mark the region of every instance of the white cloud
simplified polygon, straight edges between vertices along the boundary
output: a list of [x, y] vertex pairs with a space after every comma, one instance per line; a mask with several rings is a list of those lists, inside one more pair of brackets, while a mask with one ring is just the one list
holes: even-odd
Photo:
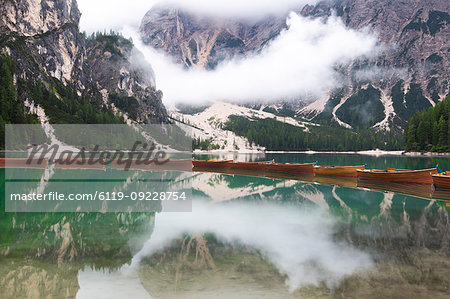
[[187, 70], [175, 63], [163, 54], [143, 45], [139, 40], [138, 34], [124, 31], [125, 35], [132, 35], [136, 45], [144, 54], [155, 70], [157, 87], [163, 91], [165, 104], [172, 104], [180, 102], [193, 104], [214, 100], [245, 101], [258, 100], [273, 100], [295, 98], [306, 95], [315, 97], [319, 97], [331, 89], [341, 85], [340, 75], [335, 70], [336, 64], [344, 64], [356, 58], [373, 55], [376, 51], [377, 38], [366, 31], [357, 31], [346, 28], [339, 18], [332, 16], [326, 20], [305, 18], [291, 12], [287, 20], [288, 28], [259, 53], [245, 58], [238, 58], [222, 63], [213, 71], [206, 71], [202, 69], [195, 68]]
[[173, 4], [186, 10], [200, 14], [225, 17], [239, 17], [244, 18], [249, 17], [253, 18], [271, 14], [287, 13], [290, 9], [300, 8], [307, 4], [315, 4], [319, 0], [213, 0], [131, 0], [127, 1], [121, 0], [78, 0], [78, 4], [82, 13], [81, 24], [81, 29], [89, 33], [112, 29], [119, 30], [125, 26], [131, 26], [135, 27], [139, 26], [142, 19], [146, 12], [152, 8], [155, 4]]
[[395, 77], [399, 79], [407, 79], [408, 73], [407, 68], [387, 68], [375, 66], [372, 66], [357, 70], [354, 74], [354, 77], [359, 80], [375, 82]]
[[117, 31], [121, 30], [124, 26], [139, 26], [142, 19], [146, 12], [155, 4], [157, 0], [130, 0], [126, 1], [122, 0], [78, 0], [78, 5], [82, 14], [80, 24], [81, 30], [90, 33], [97, 31], [101, 31], [113, 29], [113, 30]]
[[[321, 19], [309, 19], [291, 13], [287, 19], [288, 29], [283, 31], [277, 38], [258, 54], [226, 61], [219, 65], [214, 72], [200, 69], [185, 69], [164, 54], [141, 44], [136, 30], [144, 15], [158, 0], [132, 0], [128, 1], [118, 0], [78, 0], [82, 13], [81, 28], [89, 33], [98, 30], [113, 29], [132, 36], [136, 45], [144, 54], [155, 70], [157, 87], [164, 92], [164, 102], [171, 105], [178, 102], [191, 103], [201, 103], [213, 100], [246, 101], [275, 100], [295, 98], [316, 98], [322, 96], [331, 89], [340, 86], [342, 82], [339, 73], [335, 71], [335, 66], [363, 56], [376, 55], [376, 37], [366, 31], [357, 31], [346, 28], [339, 18], [332, 16], [325, 21]], [[278, 1], [264, 0], [167, 0], [201, 14], [217, 14], [223, 16], [254, 16], [284, 12], [291, 8], [301, 7], [305, 4], [317, 2], [314, 0], [282, 0]]]
[[315, 4], [320, 0], [168, 0], [160, 2], [170, 3], [180, 7], [186, 10], [204, 15], [209, 15], [221, 17], [237, 17], [244, 18], [249, 17], [253, 18], [271, 14], [277, 14], [286, 13], [291, 10], [296, 9], [300, 9], [307, 4]]

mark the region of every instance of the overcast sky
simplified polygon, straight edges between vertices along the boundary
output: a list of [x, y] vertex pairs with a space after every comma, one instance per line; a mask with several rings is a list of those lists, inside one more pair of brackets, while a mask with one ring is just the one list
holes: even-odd
[[78, 0], [78, 5], [82, 15], [80, 24], [81, 30], [90, 33], [97, 31], [113, 29], [117, 31], [128, 25], [135, 26], [139, 26], [141, 19], [145, 14], [154, 4], [157, 0]]

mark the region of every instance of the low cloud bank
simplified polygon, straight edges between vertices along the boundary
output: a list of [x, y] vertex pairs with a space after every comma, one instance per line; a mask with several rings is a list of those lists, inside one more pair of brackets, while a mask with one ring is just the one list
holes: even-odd
[[342, 86], [343, 82], [342, 74], [337, 71], [336, 65], [344, 65], [354, 59], [372, 57], [378, 54], [377, 37], [366, 30], [359, 31], [346, 28], [338, 17], [332, 16], [326, 19], [314, 19], [302, 17], [292, 12], [287, 19], [287, 29], [283, 31], [259, 53], [245, 57], [235, 58], [219, 64], [215, 70], [209, 71], [197, 68], [185, 69], [163, 53], [144, 45], [140, 40], [138, 33], [129, 28], [123, 31], [125, 35], [133, 38], [135, 45], [139, 48], [155, 70], [157, 87], [163, 91], [165, 104], [172, 105], [177, 103], [198, 104], [214, 100], [224, 100], [237, 102], [282, 100], [304, 98], [316, 98], [321, 97], [331, 89]]

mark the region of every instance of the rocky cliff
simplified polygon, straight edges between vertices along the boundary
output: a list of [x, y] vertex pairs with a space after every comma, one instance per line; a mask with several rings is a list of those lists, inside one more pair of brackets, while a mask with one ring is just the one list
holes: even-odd
[[[353, 62], [346, 76], [351, 79], [351, 83], [341, 97], [341, 103], [355, 92], [359, 91], [370, 80], [381, 92], [379, 100], [385, 105], [386, 118], [385, 123], [402, 125], [412, 114], [418, 110], [426, 108], [445, 98], [449, 91], [450, 65], [449, 54], [450, 48], [448, 42], [450, 35], [450, 5], [447, 1], [435, 0], [425, 2], [416, 0], [400, 1], [380, 1], [342, 0], [333, 2], [323, 2], [315, 6], [306, 6], [301, 10], [302, 15], [313, 17], [327, 16], [335, 12], [349, 28], [359, 29], [369, 26], [374, 29], [384, 50], [377, 59]], [[333, 108], [335, 119], [339, 109], [336, 104]]]
[[207, 68], [214, 68], [218, 62], [237, 55], [245, 55], [260, 49], [271, 39], [276, 36], [286, 25], [284, 19], [272, 17], [253, 22], [225, 19], [219, 19], [185, 12], [175, 7], [156, 6], [145, 15], [140, 26], [144, 42], [156, 48], [162, 48], [188, 67], [195, 65]]
[[[346, 127], [373, 127], [377, 129], [388, 129], [394, 127], [403, 127], [407, 119], [416, 111], [430, 106], [443, 99], [450, 92], [449, 85], [450, 74], [449, 69], [450, 5], [448, 1], [434, 0], [425, 2], [417, 0], [400, 1], [378, 0], [340, 0], [336, 1], [323, 1], [314, 6], [308, 5], [294, 11], [306, 17], [325, 17], [335, 14], [340, 17], [347, 27], [355, 29], [371, 27], [377, 35], [380, 43], [384, 50], [376, 59], [355, 61], [342, 69], [346, 79], [342, 89], [329, 91], [329, 101], [320, 100], [302, 109], [297, 110], [298, 116], [325, 121], [334, 122]], [[246, 55], [260, 51], [268, 41], [276, 37], [285, 26], [286, 16], [269, 17], [253, 21], [222, 19], [214, 19], [185, 12], [173, 7], [164, 7], [158, 6], [149, 11], [142, 20], [141, 33], [145, 42], [153, 47], [163, 49], [188, 67], [194, 65], [206, 68], [213, 68], [222, 60], [238, 55]], [[369, 116], [370, 122], [356, 123], [351, 119], [340, 119], [339, 116], [350, 115], [352, 111], [342, 111], [346, 108], [345, 102], [360, 91], [364, 93], [370, 92], [372, 87], [377, 90], [377, 98], [369, 97], [368, 106], [383, 106], [384, 113]], [[299, 98], [299, 102], [306, 100]]]
[[96, 34], [87, 40], [87, 46], [86, 48], [89, 74], [91, 77], [91, 82], [95, 82], [97, 87], [101, 92], [104, 103], [111, 105], [125, 113], [134, 120], [142, 123], [159, 122], [164, 122], [166, 119], [166, 112], [162, 102], [162, 92], [156, 89], [155, 80], [155, 76], [151, 66], [144, 58], [142, 54], [133, 46], [132, 42], [118, 35], [112, 35]]
[[[106, 46], [104, 39], [87, 40], [79, 29], [80, 12], [75, 0], [21, 0], [17, 1], [1, 0], [0, 10], [2, 17], [0, 24], [0, 45], [1, 53], [12, 57], [15, 65], [14, 80], [19, 98], [28, 104], [37, 102], [48, 112], [54, 114], [50, 121], [67, 121], [58, 119], [61, 113], [72, 114], [67, 106], [59, 105], [57, 113], [47, 99], [39, 99], [33, 89], [37, 86], [41, 89], [40, 93], [47, 92], [58, 98], [65, 100], [66, 104], [70, 101], [89, 102], [95, 110], [103, 113], [107, 110], [119, 116], [141, 122], [157, 122], [166, 121], [166, 113], [161, 101], [162, 94], [155, 87], [152, 71], [137, 70], [133, 65], [137, 51], [131, 43], [117, 53], [108, 52], [108, 48], [101, 53], [98, 49]], [[132, 97], [136, 100], [136, 104], [132, 109], [115, 107], [109, 100], [110, 93]], [[112, 34], [111, 39], [121, 38]], [[83, 118], [82, 122], [91, 122]], [[66, 93], [72, 95], [65, 98]]]
[[78, 28], [79, 20], [81, 15], [75, 1], [43, 1], [35, 0], [9, 1], [3, 0], [0, 10], [2, 15], [2, 20], [0, 24], [2, 52], [9, 54], [17, 62], [20, 78], [33, 81], [44, 80], [48, 77], [52, 77], [66, 84], [75, 84], [80, 91], [84, 88], [84, 79], [83, 66], [85, 62], [85, 47], [84, 38]]

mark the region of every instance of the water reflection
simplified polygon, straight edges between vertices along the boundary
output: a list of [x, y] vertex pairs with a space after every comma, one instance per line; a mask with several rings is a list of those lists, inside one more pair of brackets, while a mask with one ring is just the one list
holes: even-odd
[[79, 271], [78, 278], [79, 290], [76, 295], [76, 299], [93, 298], [99, 299], [103, 298], [107, 299], [114, 298], [132, 298], [137, 299], [152, 298], [142, 285], [138, 273], [128, 274], [130, 273], [125, 274], [120, 271], [111, 271], [103, 269], [96, 271], [90, 268], [86, 268]]
[[310, 284], [317, 285], [322, 281], [330, 287], [339, 282], [344, 275], [351, 274], [359, 268], [369, 267], [372, 263], [368, 255], [356, 249], [341, 243], [333, 242], [333, 230], [335, 222], [318, 209], [303, 209], [269, 203], [261, 203], [237, 202], [220, 205], [209, 205], [201, 201], [195, 203], [192, 213], [168, 214], [158, 215], [154, 232], [141, 251], [134, 256], [130, 267], [132, 269], [138, 266], [143, 258], [165, 250], [170, 244], [184, 233], [195, 236], [204, 233], [212, 233], [219, 243], [240, 245], [255, 250], [268, 259], [269, 262], [275, 265], [281, 274], [287, 276], [286, 282], [291, 290]]
[[[56, 169], [52, 163], [47, 169], [40, 170], [32, 169], [10, 169], [2, 170], [3, 175], [0, 179], [7, 182], [5, 186], [6, 195], [2, 192], [2, 197], [6, 196], [10, 200], [6, 201], [6, 211], [23, 212], [112, 212], [157, 212], [162, 210], [165, 203], [165, 209], [174, 211], [183, 210], [188, 212], [191, 208], [190, 201], [181, 202], [165, 201], [162, 205], [161, 201], [141, 200], [140, 194], [145, 194], [144, 198], [148, 198], [150, 192], [163, 192], [167, 191], [187, 194], [185, 198], [190, 198], [191, 189], [187, 179], [193, 174], [189, 172], [171, 171], [142, 171], [138, 170], [120, 171], [108, 168], [104, 171], [100, 170]], [[28, 201], [13, 199], [12, 195], [42, 194], [64, 195], [67, 199], [68, 195], [91, 195], [85, 200], [36, 200]], [[99, 194], [103, 194], [103, 198], [112, 200], [100, 200]]]
[[[242, 179], [242, 176], [247, 176], [259, 178], [265, 178], [276, 179], [285, 181], [287, 180], [325, 184], [354, 188], [367, 189], [392, 192], [419, 197], [427, 199], [446, 200], [450, 200], [450, 189], [435, 189], [434, 185], [416, 184], [409, 184], [374, 181], [358, 181], [357, 178], [347, 177], [317, 176], [313, 174], [301, 173], [280, 173], [264, 171], [259, 171], [232, 169], [205, 169], [197, 172], [202, 173], [210, 173], [234, 175], [239, 175], [239, 179]], [[243, 181], [251, 181], [251, 178]], [[193, 171], [197, 171], [195, 167]]]
[[193, 177], [193, 186], [199, 199], [195, 202], [193, 212], [184, 214], [157, 214], [155, 228], [150, 238], [133, 258], [131, 264], [123, 266], [115, 275], [138, 275], [144, 289], [154, 297], [182, 297], [186, 298], [207, 297], [230, 298], [228, 297], [252, 298], [256, 296], [272, 296], [281, 298], [300, 297], [327, 297], [369, 294], [396, 297], [417, 292], [425, 296], [444, 294], [448, 291], [449, 273], [449, 243], [450, 229], [448, 212], [436, 202], [399, 194], [295, 181], [281, 181], [269, 179], [202, 173]]
[[[0, 213], [0, 287], [3, 297], [39, 297], [118, 298], [131, 295], [136, 298], [157, 297], [263, 297], [298, 297], [399, 296], [418, 294], [428, 298], [448, 294], [450, 282], [450, 234], [449, 213], [441, 202], [400, 194], [394, 188], [387, 192], [374, 190], [374, 186], [335, 185], [333, 181], [318, 182], [307, 177], [287, 179], [211, 173], [196, 173], [192, 176], [180, 177], [177, 184], [192, 184], [195, 201], [193, 213], [42, 213], [38, 214]], [[127, 188], [127, 182], [119, 182], [115, 189]], [[32, 188], [45, 188], [39, 180]], [[53, 175], [40, 172], [37, 177]], [[131, 180], [136, 173], [126, 175]]]

